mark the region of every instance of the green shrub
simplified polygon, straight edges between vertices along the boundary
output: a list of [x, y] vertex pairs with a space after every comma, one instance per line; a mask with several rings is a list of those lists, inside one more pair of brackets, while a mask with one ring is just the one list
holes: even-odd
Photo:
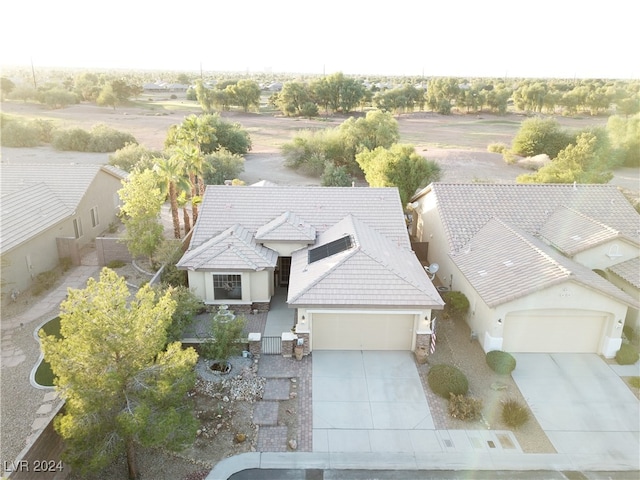
[[502, 375], [508, 375], [515, 369], [516, 365], [516, 359], [510, 354], [505, 351], [491, 351], [486, 354], [486, 361], [489, 367], [495, 372]]
[[617, 352], [615, 357], [618, 364], [623, 365], [630, 365], [634, 364], [639, 360], [640, 356], [635, 348], [631, 345], [627, 343], [623, 343], [619, 351]]
[[442, 297], [445, 302], [445, 308], [444, 313], [447, 318], [459, 317], [465, 315], [468, 311], [470, 305], [468, 299], [462, 292], [456, 291], [449, 291], [443, 293]]
[[40, 144], [40, 138], [38, 130], [28, 123], [17, 120], [12, 120], [8, 121], [3, 121], [1, 130], [2, 142], [3, 145], [9, 147], [34, 147]]
[[88, 146], [88, 151], [101, 153], [108, 152], [114, 152], [124, 147], [128, 144], [133, 144], [137, 143], [136, 139], [131, 134], [114, 129], [103, 124], [98, 124], [92, 128], [90, 135], [91, 137]]
[[60, 265], [62, 272], [66, 272], [72, 267], [73, 263], [71, 258], [69, 257], [64, 257], [60, 259]]
[[640, 389], [640, 376], [634, 376], [629, 379], [629, 383], [633, 388], [637, 388]]
[[124, 261], [120, 260], [113, 260], [109, 262], [108, 262], [106, 266], [111, 269], [115, 269], [120, 268], [125, 266], [126, 264]]
[[228, 305], [220, 305], [216, 313], [212, 314], [210, 334], [208, 339], [202, 344], [200, 350], [203, 357], [207, 359], [222, 361], [226, 361], [231, 355], [238, 353], [241, 349], [238, 341], [241, 337], [246, 321], [245, 317], [236, 317], [234, 313], [228, 309]]
[[514, 428], [520, 427], [530, 419], [530, 414], [527, 406], [514, 399], [508, 399], [502, 402], [502, 419], [507, 426]]
[[487, 150], [489, 152], [503, 154], [508, 151], [509, 147], [505, 144], [500, 142], [496, 143], [492, 143], [488, 145]]
[[185, 331], [192, 323], [195, 316], [203, 311], [204, 306], [201, 300], [185, 286], [181, 286], [171, 289], [171, 298], [176, 301], [176, 307], [172, 316], [172, 322], [167, 329], [167, 342], [180, 341]]
[[503, 155], [503, 159], [507, 164], [512, 165], [516, 163], [517, 159], [516, 155], [514, 155], [511, 151], [507, 150], [506, 150], [501, 154]]
[[635, 338], [635, 332], [632, 326], [630, 325], [624, 325], [623, 329], [623, 333], [626, 338], [629, 342], [633, 342]]
[[86, 131], [80, 128], [71, 128], [73, 129], [58, 130], [53, 134], [52, 143], [53, 147], [57, 150], [68, 151], [77, 151], [84, 152], [88, 151], [88, 146], [91, 140], [91, 135]]
[[428, 384], [434, 393], [446, 399], [450, 398], [450, 394], [461, 395], [465, 395], [468, 391], [468, 381], [464, 373], [454, 366], [445, 364], [439, 364], [432, 367], [429, 371], [427, 377]]
[[109, 164], [117, 167], [128, 172], [132, 172], [136, 168], [140, 170], [152, 169], [154, 165], [154, 157], [160, 158], [163, 156], [162, 152], [150, 150], [143, 146], [136, 143], [129, 143], [122, 147], [116, 150], [113, 154], [109, 155]]
[[462, 395], [456, 395], [452, 393], [450, 395], [448, 409], [450, 416], [459, 420], [472, 421], [479, 419], [482, 413], [482, 400]]

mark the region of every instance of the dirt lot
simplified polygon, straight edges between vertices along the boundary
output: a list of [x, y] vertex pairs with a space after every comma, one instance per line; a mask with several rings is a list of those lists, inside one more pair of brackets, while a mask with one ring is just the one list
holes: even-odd
[[[443, 169], [442, 181], [453, 182], [513, 182], [524, 170], [516, 166], [505, 164], [501, 155], [487, 152], [487, 144], [498, 142], [509, 144], [526, 116], [515, 114], [500, 116], [485, 113], [481, 116], [458, 114], [444, 116], [432, 113], [420, 112], [397, 116], [402, 142], [413, 143], [420, 154], [439, 163]], [[180, 123], [185, 116], [200, 111], [194, 103], [179, 99], [173, 102], [154, 102], [115, 109], [98, 107], [90, 104], [81, 104], [58, 110], [48, 110], [34, 104], [11, 102], [2, 103], [4, 113], [52, 119], [61, 127], [77, 126], [87, 129], [100, 122], [133, 134], [138, 142], [152, 149], [162, 149], [167, 130], [171, 125]], [[300, 129], [320, 129], [339, 125], [347, 117], [341, 116], [312, 119], [287, 118], [278, 115], [234, 112], [224, 112], [222, 117], [241, 124], [251, 134], [253, 149], [246, 157], [245, 171], [241, 178], [249, 183], [261, 180], [269, 180], [280, 184], [317, 185], [320, 180], [302, 175], [283, 166], [278, 147], [291, 139]], [[2, 148], [2, 161], [21, 162], [108, 162], [108, 154], [89, 154], [74, 152], [57, 152], [49, 146], [29, 149]], [[640, 176], [637, 169], [621, 169], [615, 173], [613, 183], [637, 193], [640, 189]], [[566, 128], [578, 129], [590, 126], [606, 126], [607, 117], [588, 117], [572, 118], [558, 117], [558, 121]]]

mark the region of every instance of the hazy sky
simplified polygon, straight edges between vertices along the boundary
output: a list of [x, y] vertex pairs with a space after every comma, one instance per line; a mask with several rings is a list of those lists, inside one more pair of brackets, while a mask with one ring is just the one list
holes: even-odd
[[374, 1], [348, 0], [236, 0], [180, 1], [112, 0], [101, 2], [66, 0], [4, 1], [0, 11], [0, 64], [5, 65], [24, 65], [70, 67], [187, 70], [223, 71], [328, 73], [453, 76], [599, 78], [640, 78], [640, 31], [637, 0], [611, 0], [592, 2], [581, 0], [385, 0]]

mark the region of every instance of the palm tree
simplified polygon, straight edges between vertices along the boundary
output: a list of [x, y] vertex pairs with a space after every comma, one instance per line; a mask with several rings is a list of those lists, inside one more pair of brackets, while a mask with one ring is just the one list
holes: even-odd
[[184, 164], [179, 154], [174, 153], [167, 158], [155, 158], [155, 163], [154, 170], [158, 175], [163, 189], [167, 194], [169, 198], [175, 238], [180, 239], [181, 235], [180, 223], [178, 211], [178, 189], [185, 189], [186, 180], [184, 176]]

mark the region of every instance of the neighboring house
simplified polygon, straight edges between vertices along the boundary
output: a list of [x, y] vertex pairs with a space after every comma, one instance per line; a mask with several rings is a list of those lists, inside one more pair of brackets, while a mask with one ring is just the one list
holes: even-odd
[[28, 288], [39, 273], [50, 270], [59, 264], [61, 258], [68, 257], [75, 263], [79, 263], [79, 252], [81, 248], [91, 242], [115, 220], [119, 205], [118, 190], [123, 187], [121, 181], [127, 176], [126, 172], [110, 166], [71, 164], [11, 164], [1, 163], [0, 167], [1, 179], [1, 224], [0, 247], [2, 258], [2, 295]]
[[439, 264], [437, 279], [444, 286], [464, 293], [471, 303], [467, 321], [485, 351], [502, 350], [513, 352], [593, 352], [612, 358], [620, 347], [624, 321], [638, 329], [640, 233], [640, 216], [614, 185], [515, 184], [457, 184], [433, 183], [415, 195], [408, 206], [413, 212], [411, 235], [414, 240], [428, 242], [428, 260]]
[[208, 186], [188, 250], [177, 264], [188, 271], [189, 286], [205, 303], [256, 307], [268, 303], [278, 288], [286, 289], [289, 308], [295, 308], [296, 334], [308, 337], [308, 349], [366, 349], [412, 350], [416, 348], [417, 335], [428, 334], [433, 309], [443, 309], [443, 301], [412, 251], [398, 192], [395, 188], [350, 188], [279, 186], [264, 183], [250, 186]]

